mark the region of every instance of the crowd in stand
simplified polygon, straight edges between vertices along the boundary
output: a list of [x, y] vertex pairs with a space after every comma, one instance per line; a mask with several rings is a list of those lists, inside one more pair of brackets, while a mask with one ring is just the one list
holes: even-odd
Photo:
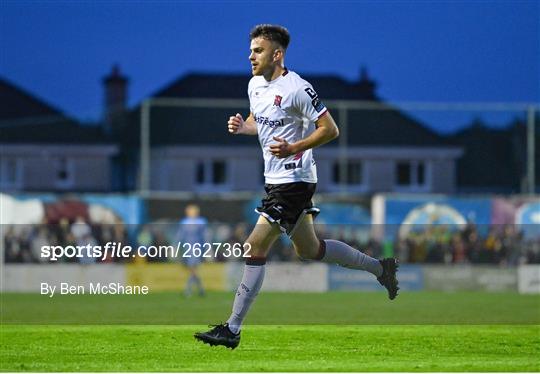
[[[453, 230], [447, 226], [430, 226], [425, 230], [417, 232], [411, 232], [396, 243], [396, 253], [403, 262], [414, 263], [433, 263], [460, 264], [464, 263], [483, 264], [496, 264], [513, 266], [525, 263], [540, 263], [540, 238], [532, 239], [527, 239], [516, 225], [495, 225], [480, 228], [472, 224], [468, 224], [463, 230]], [[483, 235], [481, 231], [486, 231]]]
[[[330, 237], [344, 241], [376, 258], [394, 254], [403, 263], [480, 264], [493, 264], [513, 266], [525, 263], [540, 263], [540, 238], [527, 239], [516, 225], [494, 226], [479, 229], [476, 225], [470, 224], [460, 230], [442, 225], [433, 225], [421, 230], [412, 230], [402, 237], [392, 242], [379, 241], [359, 236], [334, 233], [329, 236], [321, 232], [321, 238]], [[56, 225], [14, 225], [5, 227], [3, 239], [6, 263], [24, 263], [49, 262], [50, 259], [41, 255], [42, 246], [95, 245], [103, 246], [108, 242], [128, 244], [134, 248], [141, 246], [159, 246], [176, 245], [177, 224], [150, 224], [135, 228], [129, 234], [127, 226], [121, 224], [103, 225], [88, 224], [81, 217], [74, 222], [62, 220]], [[250, 228], [245, 222], [236, 225], [218, 224], [208, 225], [208, 243], [244, 243]], [[299, 261], [292, 248], [291, 243], [284, 235], [274, 246], [270, 254], [270, 261]], [[94, 263], [103, 260], [89, 257], [62, 258], [58, 262]], [[232, 260], [219, 250], [216, 257], [212, 256], [211, 261], [223, 261]], [[166, 256], [145, 258], [155, 262], [176, 260]], [[130, 258], [107, 258], [104, 262], [134, 261]]]
[[[50, 257], [42, 256], [42, 247], [47, 246], [60, 246], [64, 247], [71, 246], [103, 246], [108, 242], [129, 243], [126, 227], [121, 224], [110, 225], [98, 224], [89, 224], [82, 217], [78, 217], [74, 222], [70, 222], [66, 219], [61, 219], [58, 224], [22, 225], [6, 225], [3, 231], [4, 261], [10, 263], [38, 263], [50, 262]], [[62, 258], [59, 262], [90, 263], [102, 260], [84, 255], [83, 257]], [[110, 262], [119, 259], [105, 258], [103, 262]]]

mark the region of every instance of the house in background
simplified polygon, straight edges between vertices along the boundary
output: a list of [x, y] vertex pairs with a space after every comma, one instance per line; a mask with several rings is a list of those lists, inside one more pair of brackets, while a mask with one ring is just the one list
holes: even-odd
[[[462, 147], [465, 151], [463, 156], [457, 161], [457, 182], [459, 191], [465, 193], [482, 193], [486, 192], [507, 194], [512, 193], [519, 193], [525, 190], [526, 182], [527, 150], [527, 127], [524, 119], [516, 119], [507, 126], [500, 129], [492, 129], [485, 123], [477, 119], [468, 127], [446, 138], [449, 143]], [[535, 164], [535, 184], [538, 193], [540, 186], [540, 133], [539, 129], [540, 115], [535, 118], [536, 123], [535, 140], [536, 147], [534, 166]]]
[[112, 190], [112, 159], [118, 152], [118, 146], [109, 139], [100, 127], [84, 126], [47, 103], [4, 79], [0, 79], [0, 187], [3, 192], [30, 191], [50, 192], [76, 191], [92, 191], [107, 192]]
[[[198, 191], [207, 192], [260, 191], [263, 183], [263, 160], [257, 136], [229, 135], [226, 126], [227, 117], [238, 112], [246, 116], [248, 111], [247, 90], [250, 75], [188, 74], [158, 91], [152, 98], [196, 99], [208, 105], [199, 107], [164, 106], [154, 105], [150, 112], [151, 165], [150, 190], [167, 191]], [[348, 192], [370, 194], [378, 192], [405, 192], [452, 193], [456, 191], [456, 161], [463, 153], [462, 148], [451, 145], [442, 137], [398, 110], [388, 106], [388, 110], [352, 110], [347, 112], [347, 169], [340, 167], [341, 151], [336, 140], [315, 150], [314, 154], [318, 167], [318, 192], [342, 192], [343, 181]], [[343, 125], [336, 101], [340, 100], [382, 102], [376, 95], [375, 84], [362, 69], [359, 81], [350, 83], [336, 76], [305, 76], [329, 108], [338, 125]], [[134, 153], [139, 144], [140, 122], [140, 107], [130, 113], [124, 137]], [[218, 106], [218, 101], [227, 99], [245, 100], [244, 104], [225, 108]]]
[[[526, 132], [524, 124], [519, 121], [504, 129], [496, 130], [478, 123], [453, 135], [440, 136], [406, 114], [383, 103], [376, 93], [376, 85], [363, 70], [358, 81], [349, 82], [335, 76], [304, 76], [312, 83], [338, 123], [342, 120], [339, 109], [334, 105], [338, 100], [369, 101], [389, 106], [389, 111], [355, 110], [347, 112], [347, 175], [341, 175], [339, 139], [315, 150], [319, 176], [319, 192], [341, 192], [340, 181], [345, 181], [348, 191], [360, 194], [381, 192], [480, 193], [516, 193], [520, 191], [525, 171]], [[94, 191], [98, 192], [133, 191], [138, 189], [140, 117], [140, 107], [127, 109], [128, 80], [115, 66], [104, 79], [104, 99], [103, 121], [92, 126], [82, 124], [40, 99], [0, 77], [0, 188], [4, 191]], [[188, 74], [159, 90], [150, 97], [206, 100], [210, 106], [193, 108], [173, 107], [151, 107], [151, 140], [152, 148], [151, 181], [153, 190], [217, 192], [240, 191], [261, 191], [263, 162], [257, 138], [248, 136], [231, 136], [226, 129], [226, 118], [237, 112], [248, 114], [247, 88], [250, 75]], [[236, 99], [241, 105], [225, 108], [212, 106], [216, 99]], [[537, 186], [540, 181], [540, 152], [536, 152], [536, 170]], [[536, 144], [540, 144], [540, 132], [536, 131]]]

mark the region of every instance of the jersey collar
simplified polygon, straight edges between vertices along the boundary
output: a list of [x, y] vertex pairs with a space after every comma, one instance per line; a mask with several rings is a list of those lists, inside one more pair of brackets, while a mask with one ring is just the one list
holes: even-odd
[[269, 85], [274, 83], [278, 81], [283, 77], [287, 75], [289, 72], [287, 68], [285, 66], [285, 69], [283, 73], [279, 76], [273, 80], [269, 81], [264, 80], [266, 84], [264, 85]]

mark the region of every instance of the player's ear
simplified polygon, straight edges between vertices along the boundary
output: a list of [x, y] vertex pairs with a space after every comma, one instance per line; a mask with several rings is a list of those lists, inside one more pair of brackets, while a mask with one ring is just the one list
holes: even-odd
[[276, 61], [282, 58], [283, 57], [283, 53], [282, 49], [279, 48], [274, 51], [274, 61]]

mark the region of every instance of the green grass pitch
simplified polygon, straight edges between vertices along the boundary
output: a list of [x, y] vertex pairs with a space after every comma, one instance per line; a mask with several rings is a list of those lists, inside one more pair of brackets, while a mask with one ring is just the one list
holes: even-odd
[[33, 294], [1, 294], [1, 308], [0, 371], [279, 371], [283, 372], [298, 371], [540, 371], [540, 298], [536, 295], [519, 295], [512, 293], [451, 293], [419, 292], [403, 293], [392, 303], [382, 293], [338, 292], [322, 294], [296, 293], [261, 293], [248, 318], [239, 347], [233, 351], [222, 347], [210, 347], [194, 340], [193, 333], [207, 328], [206, 323], [220, 322], [228, 316], [233, 295], [228, 293], [210, 293], [207, 297], [186, 299], [175, 293], [157, 293], [144, 296], [97, 296], [83, 295], [48, 298]]

